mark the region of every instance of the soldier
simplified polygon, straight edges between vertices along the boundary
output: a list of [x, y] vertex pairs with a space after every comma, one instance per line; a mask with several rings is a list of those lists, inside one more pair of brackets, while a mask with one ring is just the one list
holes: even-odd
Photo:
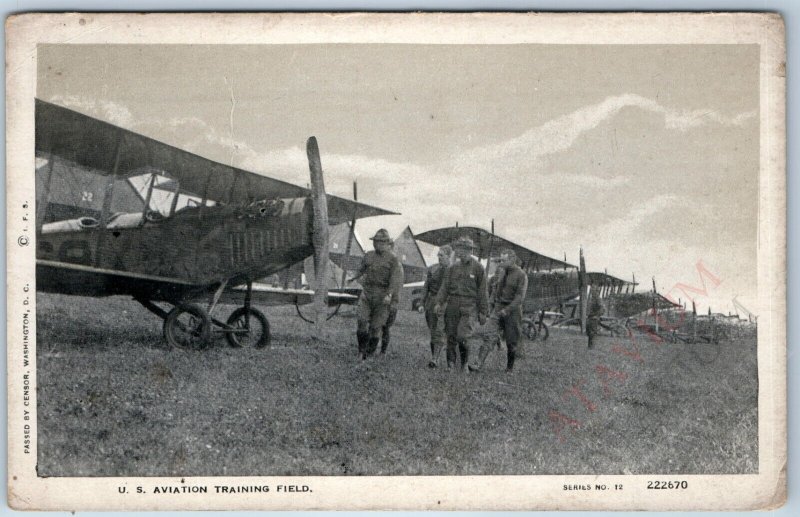
[[[488, 325], [495, 334], [488, 339], [482, 340], [477, 365], [470, 365], [470, 371], [480, 371], [488, 354], [496, 344], [501, 334], [505, 340], [507, 348], [507, 372], [512, 373], [516, 356], [516, 352], [521, 333], [522, 315], [522, 306], [527, 292], [528, 282], [527, 274], [516, 264], [516, 255], [513, 250], [507, 249], [500, 252], [500, 266], [496, 278], [496, 286], [493, 290], [492, 301], [493, 310]], [[496, 319], [496, 328], [491, 325]]]
[[[395, 297], [392, 304], [390, 304], [388, 317], [386, 322], [382, 328], [381, 343], [381, 347], [380, 352], [383, 356], [387, 351], [391, 338], [391, 334], [390, 330], [396, 319], [398, 310], [398, 299]], [[394, 242], [390, 240], [390, 251], [394, 254]], [[398, 257], [402, 273], [403, 269], [402, 262], [401, 263]], [[402, 281], [401, 286], [402, 288]]]
[[475, 334], [475, 341], [480, 342], [479, 351], [479, 356], [476, 364], [470, 364], [468, 367], [470, 371], [475, 372], [480, 371], [485, 363], [485, 359], [494, 347], [501, 349], [501, 336], [497, 314], [495, 310], [495, 295], [498, 285], [498, 281], [503, 275], [503, 269], [499, 258], [492, 258], [490, 261], [498, 263], [494, 273], [487, 282], [489, 306], [489, 315], [485, 324], [479, 327]]
[[588, 348], [590, 349], [594, 348], [594, 337], [599, 333], [600, 323], [600, 319], [604, 311], [598, 295], [598, 291], [592, 289], [590, 306], [587, 317], [587, 326], [586, 330], [588, 339]]
[[445, 331], [447, 336], [447, 359], [448, 369], [453, 367], [456, 362], [457, 348], [460, 355], [460, 366], [462, 370], [467, 366], [469, 351], [468, 342], [475, 330], [477, 319], [481, 326], [485, 324], [488, 311], [487, 289], [484, 269], [471, 255], [473, 244], [472, 240], [466, 237], [461, 237], [453, 245], [457, 261], [446, 269], [443, 281], [436, 298], [435, 310], [439, 313], [444, 306]]
[[362, 285], [363, 289], [358, 304], [358, 318], [357, 337], [359, 354], [363, 360], [374, 354], [381, 337], [382, 330], [390, 315], [392, 308], [397, 306], [399, 292], [403, 282], [403, 269], [397, 257], [390, 251], [391, 241], [387, 230], [380, 228], [372, 238], [374, 250], [367, 253], [364, 257], [357, 273], [350, 281], [363, 277]]
[[438, 358], [442, 349], [447, 341], [443, 329], [443, 319], [440, 314], [435, 310], [436, 298], [444, 278], [445, 273], [450, 263], [452, 248], [448, 245], [444, 245], [439, 250], [437, 256], [439, 263], [435, 264], [428, 268], [424, 289], [423, 305], [425, 312], [426, 323], [430, 332], [430, 337], [431, 359], [427, 366], [435, 369], [438, 365]]

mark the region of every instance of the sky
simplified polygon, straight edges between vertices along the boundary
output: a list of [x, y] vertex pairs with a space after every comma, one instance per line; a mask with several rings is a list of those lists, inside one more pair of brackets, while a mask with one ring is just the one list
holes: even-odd
[[306, 186], [309, 180], [304, 143], [311, 134], [318, 138], [328, 193], [350, 198], [354, 180], [362, 202], [397, 211], [403, 215], [359, 220], [358, 231], [367, 237], [383, 226], [396, 236], [409, 224], [415, 233], [456, 224], [489, 227], [494, 218], [496, 233], [546, 255], [576, 263], [582, 246], [589, 269], [643, 282], [639, 290], [649, 289], [654, 276], [660, 293], [687, 299], [677, 284], [700, 286], [698, 263], [718, 281], [705, 276], [707, 295], [695, 295], [699, 310], [733, 311], [733, 298], [757, 314], [756, 268], [759, 155], [758, 46], [748, 45], [336, 45], [182, 45], [48, 45], [39, 47], [37, 97], [76, 110], [220, 162]]

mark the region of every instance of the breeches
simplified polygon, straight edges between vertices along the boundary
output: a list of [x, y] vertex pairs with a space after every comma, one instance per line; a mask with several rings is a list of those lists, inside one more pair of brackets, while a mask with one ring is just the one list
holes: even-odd
[[521, 311], [515, 310], [503, 317], [498, 315], [499, 310], [491, 314], [487, 320], [486, 324], [478, 328], [476, 332], [476, 336], [481, 343], [481, 346], [490, 348], [496, 345], [501, 338], [505, 341], [508, 349], [515, 352], [521, 333]]
[[444, 344], [445, 340], [444, 321], [444, 317], [433, 310], [433, 306], [426, 309], [425, 314], [426, 323], [430, 333], [430, 343], [439, 343]]
[[358, 332], [364, 334], [369, 333], [370, 337], [375, 337], [379, 338], [381, 336], [382, 328], [386, 325], [390, 315], [390, 306], [383, 302], [385, 294], [381, 293], [370, 294], [362, 293], [358, 305]]
[[590, 317], [587, 321], [587, 329], [586, 331], [588, 336], [594, 336], [598, 335], [600, 327], [599, 323], [599, 318]]
[[462, 369], [466, 367], [469, 355], [469, 341], [474, 337], [476, 328], [478, 328], [477, 313], [477, 308], [474, 301], [468, 298], [451, 300], [448, 303], [444, 313], [445, 332], [447, 336], [447, 359], [448, 365], [454, 365], [459, 355]]
[[506, 342], [507, 347], [509, 351], [515, 351], [520, 338], [521, 332], [522, 316], [521, 311], [517, 309], [518, 310], [511, 310], [506, 316], [498, 317], [498, 333], [503, 337]]
[[463, 343], [472, 338], [478, 325], [477, 320], [477, 308], [474, 301], [466, 298], [464, 301], [456, 300], [449, 301], [445, 310], [444, 319], [444, 323], [445, 331], [449, 345], [451, 341]]

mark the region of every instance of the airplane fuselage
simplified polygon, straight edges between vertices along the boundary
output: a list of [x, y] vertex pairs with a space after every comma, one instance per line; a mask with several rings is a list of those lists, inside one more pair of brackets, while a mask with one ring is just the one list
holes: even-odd
[[[112, 220], [103, 227], [72, 229], [47, 228], [37, 236], [37, 289], [44, 291], [94, 296], [129, 294], [153, 300], [168, 300], [184, 298], [191, 292], [203, 293], [226, 280], [232, 286], [272, 274], [313, 254], [311, 203], [305, 198], [272, 201], [248, 206], [200, 206], [183, 208], [166, 219], [150, 217], [143, 219], [135, 214], [127, 214]], [[96, 270], [128, 273], [128, 279], [115, 278], [113, 274], [95, 274]], [[59, 268], [58, 264], [68, 264], [70, 269]]]

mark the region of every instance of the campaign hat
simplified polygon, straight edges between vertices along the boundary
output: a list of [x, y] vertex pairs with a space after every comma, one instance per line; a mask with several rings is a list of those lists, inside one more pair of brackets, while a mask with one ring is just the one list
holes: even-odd
[[376, 233], [370, 240], [382, 242], [393, 242], [387, 230], [382, 228], [376, 232]]

